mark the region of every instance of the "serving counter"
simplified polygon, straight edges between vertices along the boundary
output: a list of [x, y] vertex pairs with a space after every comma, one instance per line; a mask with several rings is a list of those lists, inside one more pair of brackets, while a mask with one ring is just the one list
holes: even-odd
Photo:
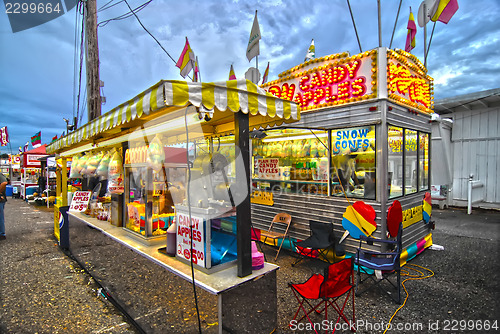
[[[263, 269], [255, 270], [249, 275], [244, 277], [238, 277], [236, 264], [225, 269], [209, 274], [205, 273], [197, 269], [194, 270], [194, 285], [218, 297], [218, 311], [219, 333], [222, 333], [222, 328], [255, 328], [257, 332], [266, 332], [269, 328], [269, 324], [277, 324], [277, 307], [276, 272], [279, 268], [276, 264], [265, 263]], [[107, 236], [113, 240], [143, 256], [170, 272], [192, 283], [191, 268], [176, 258], [163, 254], [157, 250], [164, 244], [149, 245], [141, 242], [129, 230], [114, 226], [105, 221], [102, 221], [84, 214], [75, 212], [68, 212], [70, 224], [75, 221], [84, 223]], [[275, 317], [271, 320], [248, 323], [244, 323], [255, 317]], [[259, 294], [259, 298], [247, 298], [244, 303], [238, 302], [238, 296], [255, 296]], [[244, 319], [236, 316], [238, 314], [248, 315]], [[247, 284], [258, 280], [259, 284]], [[270, 311], [262, 312], [263, 308]]]

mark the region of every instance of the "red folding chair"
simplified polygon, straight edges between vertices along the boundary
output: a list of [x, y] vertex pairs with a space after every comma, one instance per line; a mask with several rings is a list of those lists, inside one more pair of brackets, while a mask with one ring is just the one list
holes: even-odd
[[[327, 326], [326, 333], [330, 329], [334, 333], [341, 318], [345, 321], [351, 331], [356, 331], [355, 324], [355, 305], [353, 265], [350, 257], [339, 262], [329, 265], [325, 270], [325, 275], [315, 274], [309, 278], [306, 282], [298, 284], [289, 284], [299, 304], [299, 306], [293, 318], [296, 324], [305, 318], [309, 321], [316, 334], [318, 325], [325, 323], [324, 321], [315, 322], [310, 318], [311, 313], [324, 314], [324, 319], [330, 324], [328, 317], [328, 309], [331, 307], [338, 315], [335, 326]], [[344, 314], [344, 310], [351, 294], [352, 298], [352, 321]], [[297, 321], [297, 317], [302, 310], [304, 315]], [[341, 297], [345, 295], [345, 299], [342, 301]]]

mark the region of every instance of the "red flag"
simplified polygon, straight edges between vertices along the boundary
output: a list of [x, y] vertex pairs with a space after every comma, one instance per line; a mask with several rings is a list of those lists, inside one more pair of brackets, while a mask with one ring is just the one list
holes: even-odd
[[405, 47], [405, 51], [407, 52], [411, 52], [411, 51], [415, 46], [416, 26], [413, 14], [410, 6], [410, 11], [409, 20], [407, 26], [408, 31], [407, 36]]
[[266, 83], [267, 81], [268, 76], [269, 72], [269, 61], [268, 64], [263, 76], [262, 84]]
[[176, 65], [181, 70], [180, 74], [184, 79], [193, 68], [194, 68], [196, 60], [194, 53], [190, 47], [187, 37], [186, 36], [186, 40], [184, 48], [182, 52]]
[[9, 137], [8, 133], [7, 126], [3, 126], [5, 127], [0, 128], [0, 145], [2, 146], [6, 146], [9, 142]]
[[434, 22], [439, 21], [444, 23], [447, 24], [451, 18], [456, 12], [459, 8], [457, 0], [440, 0], [437, 5], [437, 7], [434, 16], [430, 19]]
[[31, 137], [31, 142], [33, 146], [40, 145], [41, 145], [41, 131], [39, 131], [39, 132], [35, 134], [35, 135]]
[[233, 68], [233, 65], [231, 64], [229, 75], [229, 80], [235, 80], [237, 79]]

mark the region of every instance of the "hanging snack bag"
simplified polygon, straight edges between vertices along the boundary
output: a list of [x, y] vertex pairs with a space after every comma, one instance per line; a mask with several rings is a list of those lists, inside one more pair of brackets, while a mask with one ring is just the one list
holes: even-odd
[[111, 157], [109, 153], [108, 153], [104, 155], [104, 156], [101, 160], [98, 167], [97, 166], [96, 174], [104, 179], [106, 179], [108, 178], [108, 174], [109, 164]]
[[78, 163], [76, 167], [77, 171], [81, 176], [86, 175], [86, 166], [88, 162], [89, 156], [90, 155], [83, 155], [78, 161]]
[[122, 159], [117, 150], [112, 150], [111, 156], [108, 167], [108, 192], [112, 194], [122, 194], [124, 191], [124, 179], [123, 174]]
[[79, 169], [78, 171], [80, 155], [75, 155], [72, 159], [70, 173], [69, 178], [79, 178], [80, 176]]
[[164, 151], [163, 146], [157, 134], [154, 139], [150, 142], [147, 154], [147, 162], [150, 167], [156, 172], [160, 171], [163, 165], [165, 159], [165, 155]]
[[95, 154], [89, 158], [88, 162], [87, 163], [86, 174], [89, 175], [93, 175], [95, 174], [101, 160], [103, 156], [103, 154], [104, 153], [100, 152], [96, 154]]

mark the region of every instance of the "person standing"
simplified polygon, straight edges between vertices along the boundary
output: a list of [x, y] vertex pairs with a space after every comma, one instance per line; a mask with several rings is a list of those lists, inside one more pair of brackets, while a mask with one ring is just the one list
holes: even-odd
[[6, 191], [6, 187], [8, 183], [8, 179], [1, 173], [0, 174], [0, 240], [4, 240], [6, 239], [5, 232], [5, 223], [4, 212], [5, 204], [7, 201]]

